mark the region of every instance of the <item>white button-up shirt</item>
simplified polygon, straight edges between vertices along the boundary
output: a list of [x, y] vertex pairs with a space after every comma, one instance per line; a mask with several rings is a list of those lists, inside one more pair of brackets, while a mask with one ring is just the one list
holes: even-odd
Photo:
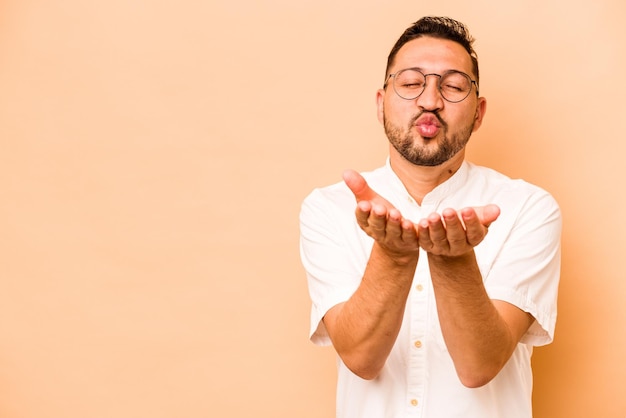
[[[491, 382], [480, 388], [467, 388], [460, 383], [443, 339], [438, 318], [426, 254], [420, 254], [401, 329], [394, 346], [379, 376], [372, 380], [360, 379], [338, 359], [337, 418], [401, 418], [411, 417], [434, 418], [528, 418], [532, 416], [531, 398], [532, 380], [530, 360], [533, 347], [552, 342], [555, 325], [557, 292], [560, 270], [560, 247], [561, 217], [558, 205], [546, 191], [521, 180], [513, 180], [493, 170], [465, 162], [450, 179], [425, 196], [420, 207], [410, 196], [387, 162], [385, 166], [363, 175], [373, 189], [399, 209], [405, 218], [416, 222], [433, 212], [440, 212], [444, 209], [497, 204], [501, 210], [500, 216], [490, 227], [486, 238], [474, 250], [489, 298], [506, 301], [533, 315], [536, 320], [521, 340], [507, 364]], [[312, 303], [310, 339], [317, 345], [332, 344], [321, 319], [330, 308], [349, 299], [360, 283], [374, 241], [359, 228], [354, 215], [356, 204], [354, 196], [343, 182], [331, 186], [314, 190], [303, 202], [300, 218], [301, 232], [301, 258], [306, 271]]]

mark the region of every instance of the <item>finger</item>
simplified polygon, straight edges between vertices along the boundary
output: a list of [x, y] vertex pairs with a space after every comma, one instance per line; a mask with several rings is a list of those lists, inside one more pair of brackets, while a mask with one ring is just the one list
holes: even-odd
[[436, 246], [443, 248], [447, 247], [447, 239], [446, 230], [440, 215], [435, 212], [427, 217], [428, 225], [429, 232], [432, 243]]
[[380, 205], [372, 205], [372, 210], [370, 211], [370, 215], [368, 219], [370, 234], [373, 238], [378, 239], [384, 239], [386, 235], [387, 223], [387, 210], [384, 206]]
[[433, 213], [426, 218], [420, 221], [419, 226], [419, 238], [420, 246], [429, 252], [442, 253], [446, 253], [449, 248], [445, 227], [439, 214]]
[[386, 236], [388, 239], [402, 241], [402, 229], [401, 225], [402, 221], [402, 217], [400, 213], [397, 209], [391, 209], [388, 213], [386, 227]]
[[421, 219], [418, 224], [418, 231], [417, 231], [419, 246], [423, 248], [425, 251], [430, 252], [434, 248], [434, 244], [431, 238], [430, 233], [429, 223], [427, 219]]
[[369, 219], [372, 207], [371, 203], [368, 201], [362, 201], [357, 203], [357, 207], [355, 211], [355, 215], [357, 220], [358, 225], [363, 229], [369, 228]]
[[386, 231], [386, 237], [387, 241], [395, 241], [397, 245], [401, 245], [404, 247], [408, 246], [417, 249], [417, 233], [413, 222], [403, 218], [400, 212], [396, 209], [391, 209], [388, 214]]
[[402, 240], [407, 243], [414, 244], [416, 247], [418, 243], [418, 236], [417, 229], [415, 224], [409, 220], [403, 219], [401, 223], [402, 233]]
[[476, 211], [472, 208], [464, 208], [461, 212], [466, 228], [466, 235], [467, 243], [472, 246], [478, 245], [484, 238], [488, 230], [486, 226], [482, 224]]
[[449, 247], [453, 250], [456, 248], [465, 247], [467, 246], [467, 240], [466, 231], [462, 222], [454, 209], [445, 209], [442, 213], [442, 217], [445, 223], [446, 236]]

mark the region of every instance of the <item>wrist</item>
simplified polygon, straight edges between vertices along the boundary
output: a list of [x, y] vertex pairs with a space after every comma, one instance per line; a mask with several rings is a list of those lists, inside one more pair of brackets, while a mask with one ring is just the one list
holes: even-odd
[[396, 267], [400, 268], [409, 267], [415, 268], [419, 254], [419, 248], [409, 251], [405, 251], [393, 250], [383, 246], [375, 242], [373, 247], [371, 256], [376, 258], [388, 265], [392, 267]]
[[455, 271], [462, 271], [470, 269], [470, 270], [477, 266], [475, 254], [473, 250], [466, 253], [458, 255], [446, 255], [430, 253], [427, 253], [429, 264], [432, 268], [440, 270]]

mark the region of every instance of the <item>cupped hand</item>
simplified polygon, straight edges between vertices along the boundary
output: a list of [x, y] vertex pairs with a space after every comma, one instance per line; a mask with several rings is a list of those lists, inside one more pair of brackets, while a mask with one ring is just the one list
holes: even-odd
[[474, 208], [464, 208], [459, 211], [449, 208], [444, 210], [441, 215], [433, 213], [418, 222], [418, 237], [419, 245], [426, 251], [432, 254], [452, 257], [464, 255], [469, 252], [483, 240], [487, 234], [489, 226], [498, 218], [500, 211], [498, 206], [492, 204]]
[[354, 170], [346, 170], [343, 175], [343, 179], [354, 195], [357, 201], [357, 206], [355, 214], [359, 226], [383, 248], [391, 254], [398, 256], [417, 253], [419, 249], [417, 231], [414, 223], [404, 218], [399, 211], [389, 202], [373, 190], [362, 176]]

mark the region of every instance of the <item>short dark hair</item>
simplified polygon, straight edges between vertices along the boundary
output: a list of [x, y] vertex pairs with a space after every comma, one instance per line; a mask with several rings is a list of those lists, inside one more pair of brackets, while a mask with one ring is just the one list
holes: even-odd
[[426, 36], [450, 40], [458, 43], [467, 51], [471, 58], [474, 73], [478, 84], [479, 77], [478, 62], [477, 55], [472, 46], [474, 39], [471, 35], [468, 29], [464, 24], [449, 17], [439, 17], [430, 16], [422, 18], [405, 30], [393, 47], [388, 57], [385, 76], [385, 80], [399, 50], [408, 42], [414, 39]]

